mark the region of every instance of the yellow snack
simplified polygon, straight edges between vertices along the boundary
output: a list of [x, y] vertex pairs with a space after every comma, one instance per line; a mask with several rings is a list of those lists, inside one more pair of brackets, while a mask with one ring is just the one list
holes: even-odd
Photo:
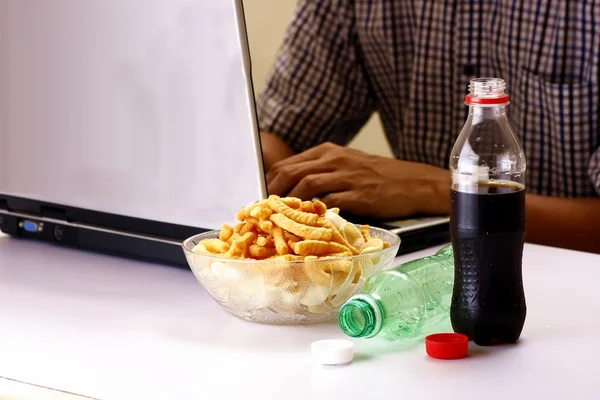
[[345, 246], [341, 244], [334, 242], [323, 241], [317, 240], [306, 240], [295, 243], [293, 248], [295, 253], [299, 255], [310, 256], [322, 256], [331, 254], [348, 252], [349, 249]]
[[365, 242], [367, 242], [371, 239], [370, 230], [371, 230], [370, 226], [366, 225], [362, 225], [360, 228], [360, 231], [364, 238]]
[[274, 211], [270, 208], [266, 206], [255, 206], [250, 212], [250, 216], [255, 218], [262, 219], [268, 219], [273, 212]]
[[235, 233], [239, 233], [241, 229], [245, 224], [245, 222], [241, 222], [237, 224], [233, 227], [234, 234]]
[[359, 249], [364, 245], [365, 241], [359, 229], [354, 224], [350, 223], [346, 223], [343, 227], [341, 233], [345, 238], [354, 248]]
[[296, 243], [302, 240], [302, 239], [298, 237], [294, 237], [287, 240], [287, 242], [288, 246], [293, 249]]
[[311, 201], [303, 201], [300, 205], [300, 210], [306, 212], [311, 213], [315, 213], [316, 215], [316, 211], [314, 205]]
[[[330, 288], [332, 293], [336, 293], [347, 278], [352, 264], [349, 260], [333, 260], [327, 263], [317, 261], [320, 259], [316, 256], [305, 256], [304, 271], [309, 279], [316, 284]], [[346, 263], [342, 261], [348, 261]]]
[[274, 226], [273, 222], [272, 222], [269, 220], [260, 220], [259, 223], [259, 227], [262, 231], [266, 233], [270, 233], [273, 230]]
[[266, 199], [265, 201], [264, 199], [259, 201], [244, 208], [236, 213], [236, 217], [239, 221], [243, 221], [250, 216], [251, 211], [256, 207], [261, 207], [265, 205], [266, 203]]
[[295, 235], [294, 234], [284, 230], [284, 235], [287, 241], [289, 241], [291, 240], [295, 242], [303, 239]]
[[329, 221], [335, 226], [337, 230], [341, 232], [343, 230], [344, 226], [348, 224], [348, 221], [347, 221], [343, 218], [331, 210], [328, 210], [323, 217]]
[[299, 285], [293, 276], [293, 272], [292, 268], [282, 267], [278, 265], [268, 264], [272, 260], [267, 258], [266, 263], [257, 263], [254, 273], [262, 275], [265, 283], [267, 284], [276, 286], [281, 289], [290, 294], [296, 291]]
[[359, 254], [359, 251], [350, 244], [340, 233], [333, 223], [328, 220], [322, 217], [320, 220], [322, 226], [328, 228], [332, 233], [332, 239], [333, 241], [343, 245], [349, 249], [355, 255]]
[[276, 213], [276, 214], [271, 215], [270, 219], [273, 223], [286, 230], [302, 238], [312, 240], [331, 240], [333, 233], [331, 229], [319, 227], [313, 227], [297, 223], [284, 215]]
[[273, 236], [276, 250], [279, 255], [283, 255], [288, 254], [290, 253], [290, 249], [287, 244], [284, 236], [283, 229], [280, 227], [275, 227], [273, 231]]
[[194, 246], [192, 250], [194, 253], [205, 254], [210, 254], [212, 253], [208, 251], [204, 243], [204, 240]]
[[276, 249], [272, 248], [263, 247], [256, 244], [251, 244], [253, 245], [250, 245], [248, 250], [248, 254], [251, 258], [258, 259], [266, 259], [277, 255], [277, 253]]
[[227, 243], [231, 244], [233, 241], [239, 239], [241, 236], [238, 232], [234, 232], [231, 237], [227, 240]]
[[361, 255], [366, 254], [374, 253], [383, 249], [384, 243], [380, 238], [372, 238], [369, 240], [361, 247], [360, 252]]
[[300, 303], [308, 307], [313, 308], [322, 305], [330, 294], [330, 289], [329, 285], [317, 285], [313, 284], [308, 286], [301, 299], [300, 298]]
[[314, 208], [316, 213], [320, 216], [324, 216], [327, 210], [327, 206], [324, 203], [319, 200], [318, 200], [314, 202]]
[[257, 239], [256, 244], [259, 246], [263, 247], [274, 248], [275, 247], [274, 240], [273, 236], [259, 236]]
[[242, 221], [248, 216], [248, 215], [245, 209], [241, 209], [243, 210], [238, 211], [235, 216], [237, 220]]
[[218, 254], [225, 253], [230, 249], [230, 245], [226, 242], [218, 238], [213, 238], [215, 239], [207, 239], [203, 241], [203, 243], [206, 249], [207, 250], [212, 253], [216, 253]]
[[249, 232], [252, 232], [254, 226], [250, 221], [246, 221], [239, 231], [238, 233], [242, 236]]
[[227, 242], [232, 236], [234, 232], [232, 227], [228, 225], [224, 224], [222, 227], [220, 231], [219, 239], [225, 242]]
[[[247, 225], [250, 225], [250, 230], [246, 230], [249, 231], [253, 229], [260, 230], [260, 220], [254, 217], [247, 217], [245, 221], [246, 226]], [[242, 233], [240, 230], [240, 234]]]
[[318, 226], [319, 219], [318, 215], [294, 209], [286, 205], [281, 199], [276, 196], [270, 196], [268, 200], [268, 204], [276, 213], [280, 213], [292, 220], [303, 225]]
[[220, 254], [234, 258], [271, 259], [275, 256], [291, 255], [303, 258], [308, 256], [325, 257], [344, 257], [354, 255], [372, 253], [388, 247], [391, 244], [370, 236], [370, 226], [364, 226], [359, 228], [340, 217], [338, 208], [329, 208], [321, 201], [305, 201], [295, 198], [271, 195], [268, 199], [261, 200], [240, 210], [236, 215], [241, 221], [234, 226], [222, 225], [218, 239], [208, 239], [196, 245], [195, 252], [210, 254]]
[[224, 256], [234, 258], [245, 257], [247, 250], [250, 246], [256, 239], [256, 235], [252, 232], [247, 232], [238, 239], [233, 240], [230, 248]]
[[294, 209], [299, 209], [302, 201], [298, 198], [288, 197], [286, 197], [281, 199], [286, 205]]
[[333, 257], [326, 256], [319, 259], [322, 260], [331, 260], [326, 263], [323, 269], [327, 272], [332, 273], [343, 273], [346, 279], [352, 270], [352, 261], [347, 259], [336, 259]]

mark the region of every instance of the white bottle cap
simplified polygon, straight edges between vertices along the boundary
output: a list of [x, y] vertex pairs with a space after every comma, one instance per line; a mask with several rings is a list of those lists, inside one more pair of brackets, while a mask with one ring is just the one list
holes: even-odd
[[311, 345], [313, 362], [324, 365], [337, 365], [350, 363], [352, 361], [354, 354], [354, 345], [352, 342], [345, 340], [323, 340], [314, 342]]

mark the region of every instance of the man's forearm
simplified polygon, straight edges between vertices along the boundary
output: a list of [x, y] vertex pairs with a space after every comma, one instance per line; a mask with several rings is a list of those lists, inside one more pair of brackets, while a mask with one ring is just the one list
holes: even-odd
[[[596, 253], [600, 253], [600, 198], [565, 198], [544, 196], [528, 194], [526, 202], [527, 224], [527, 241], [533, 243]], [[442, 207], [447, 201], [446, 196], [437, 196], [436, 198]], [[438, 192], [449, 186], [441, 183]]]
[[526, 208], [527, 216], [527, 241], [540, 244], [591, 252], [600, 253], [600, 198], [580, 198], [574, 199], [542, 196], [536, 195], [528, 195]]
[[276, 163], [295, 154], [293, 150], [279, 137], [271, 133], [265, 132], [261, 132], [261, 144], [264, 162], [266, 170], [267, 171]]

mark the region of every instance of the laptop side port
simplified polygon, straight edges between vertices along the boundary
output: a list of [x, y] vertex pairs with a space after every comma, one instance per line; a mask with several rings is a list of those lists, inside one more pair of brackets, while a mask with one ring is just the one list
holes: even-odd
[[21, 220], [19, 223], [19, 227], [25, 231], [27, 232], [34, 233], [39, 233], [43, 231], [44, 225], [43, 223], [30, 220]]

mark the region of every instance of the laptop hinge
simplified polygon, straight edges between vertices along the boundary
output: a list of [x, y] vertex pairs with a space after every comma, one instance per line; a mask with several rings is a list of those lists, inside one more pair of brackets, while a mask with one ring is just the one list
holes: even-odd
[[41, 208], [41, 213], [42, 217], [49, 218], [57, 220], [62, 220], [66, 221], [67, 219], [67, 215], [66, 210], [61, 208], [42, 205]]
[[0, 209], [7, 210], [8, 212], [8, 204], [6, 199], [0, 199]]

